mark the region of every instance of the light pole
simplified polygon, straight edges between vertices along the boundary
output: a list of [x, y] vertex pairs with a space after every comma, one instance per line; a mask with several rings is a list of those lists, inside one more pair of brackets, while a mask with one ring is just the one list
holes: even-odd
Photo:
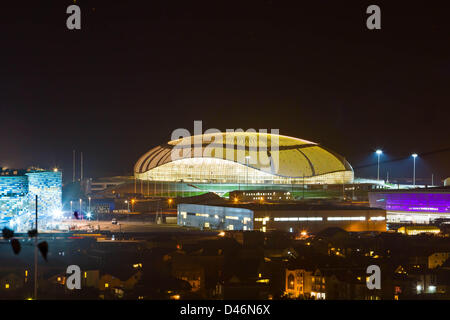
[[413, 160], [413, 184], [414, 188], [416, 184], [415, 183], [415, 178], [416, 174], [415, 170], [416, 172], [416, 167], [415, 162], [416, 164], [416, 158], [418, 157], [417, 153], [413, 153], [415, 154], [412, 154]]
[[70, 204], [70, 209], [72, 215], [73, 212], [73, 202], [71, 199]]
[[126, 205], [127, 203], [128, 208], [128, 212], [130, 212], [129, 205], [129, 201], [127, 200], [125, 200]]
[[82, 200], [80, 197], [79, 201], [80, 205], [80, 215], [82, 215]]
[[35, 221], [36, 233], [34, 241], [34, 292], [34, 299], [37, 300], [38, 276], [38, 256], [37, 252], [38, 242], [38, 195], [36, 195], [35, 198]]
[[380, 171], [380, 157], [383, 152], [381, 152], [383, 151], [379, 149], [375, 151], [377, 152], [376, 153], [378, 158], [377, 173], [377, 181], [379, 181]]
[[88, 197], [89, 204], [88, 207], [88, 212], [91, 212], [91, 197]]

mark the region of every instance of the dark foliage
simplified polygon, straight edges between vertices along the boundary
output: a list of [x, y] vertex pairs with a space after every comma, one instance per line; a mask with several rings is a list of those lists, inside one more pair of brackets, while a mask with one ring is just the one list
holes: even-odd
[[8, 239], [13, 238], [14, 234], [14, 231], [5, 227], [6, 228], [3, 228], [2, 232], [3, 238]]
[[47, 260], [48, 247], [48, 243], [45, 241], [38, 243], [38, 247], [44, 259]]
[[15, 239], [11, 239], [11, 244], [14, 254], [19, 254], [21, 250], [21, 246], [19, 240]]

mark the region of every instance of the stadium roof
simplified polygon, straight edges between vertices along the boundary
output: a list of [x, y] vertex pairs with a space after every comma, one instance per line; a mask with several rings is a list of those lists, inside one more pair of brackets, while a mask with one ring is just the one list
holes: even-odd
[[280, 135], [266, 133], [246, 132], [222, 132], [216, 133], [192, 136], [170, 141], [166, 144], [155, 147], [142, 156], [137, 162], [134, 169], [135, 173], [143, 173], [167, 163], [174, 161], [174, 153], [176, 156], [176, 160], [188, 158], [214, 158], [233, 161], [246, 165], [248, 156], [248, 166], [272, 174], [274, 159], [278, 165], [276, 175], [287, 177], [311, 177], [341, 171], [353, 171], [352, 167], [343, 157], [328, 149], [313, 142], [296, 138]]

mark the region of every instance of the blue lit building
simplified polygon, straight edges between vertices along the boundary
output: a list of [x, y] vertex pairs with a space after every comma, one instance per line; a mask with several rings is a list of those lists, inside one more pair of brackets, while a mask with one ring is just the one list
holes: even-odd
[[2, 170], [0, 173], [0, 227], [7, 226], [16, 230], [29, 229], [35, 217], [36, 195], [38, 198], [38, 211], [39, 223], [43, 223], [43, 227], [49, 221], [61, 216], [62, 208], [62, 176], [61, 172], [55, 171], [47, 171]]
[[253, 230], [253, 211], [248, 209], [232, 207], [216, 206], [193, 204], [179, 204], [177, 208], [178, 214], [178, 224], [184, 226], [194, 227], [202, 229], [223, 230]]
[[28, 198], [28, 177], [24, 175], [22, 176], [0, 176], [0, 224], [7, 222], [12, 218], [20, 215], [26, 212], [29, 203]]

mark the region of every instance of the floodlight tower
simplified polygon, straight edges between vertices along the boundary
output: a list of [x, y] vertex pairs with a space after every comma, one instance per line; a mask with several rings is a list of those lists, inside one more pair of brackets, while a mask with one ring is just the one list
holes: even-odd
[[418, 156], [417, 152], [412, 154], [413, 160], [413, 185], [415, 188], [416, 183], [415, 185], [416, 169], [416, 159]]
[[377, 164], [378, 162], [377, 169], [377, 181], [379, 181], [380, 173], [380, 157], [383, 152], [381, 151], [383, 150], [378, 149], [377, 151], [376, 149], [377, 159], [378, 157]]

